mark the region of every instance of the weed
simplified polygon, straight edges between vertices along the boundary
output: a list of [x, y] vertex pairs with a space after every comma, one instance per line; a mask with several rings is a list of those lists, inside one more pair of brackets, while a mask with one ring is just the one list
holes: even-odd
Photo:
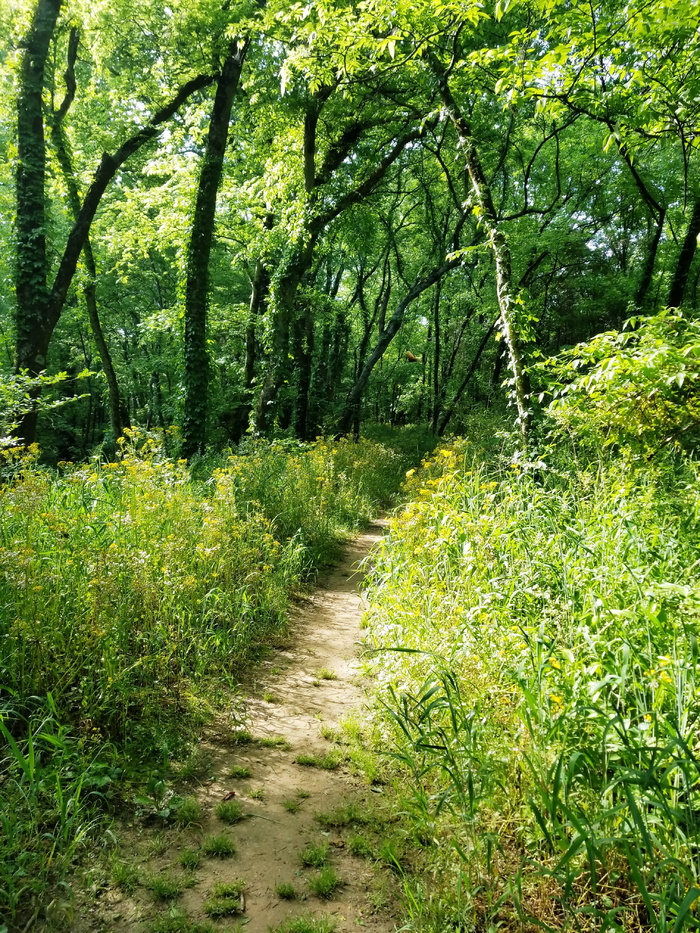
[[165, 855], [171, 850], [173, 843], [172, 833], [161, 830], [149, 838], [146, 849], [147, 853], [150, 858], [158, 858]]
[[311, 754], [303, 753], [296, 756], [294, 760], [297, 764], [308, 767], [315, 767], [325, 770], [336, 770], [340, 765], [344, 759], [344, 755], [340, 752], [336, 750], [332, 750], [325, 753]]
[[294, 900], [298, 898], [298, 892], [292, 883], [286, 882], [281, 882], [276, 885], [275, 892], [280, 899], [287, 900]]
[[170, 875], [164, 874], [154, 874], [143, 879], [143, 886], [153, 894], [156, 899], [164, 901], [168, 901], [180, 897], [186, 888], [191, 887], [195, 883], [194, 879], [188, 879], [176, 878]]
[[340, 730], [324, 722], [320, 729], [320, 735], [329, 741], [337, 743], [341, 737], [341, 733]]
[[181, 781], [187, 783], [201, 780], [207, 777], [211, 771], [212, 761], [211, 754], [200, 748], [194, 748], [185, 760], [178, 764], [175, 770], [176, 777]]
[[197, 799], [193, 797], [187, 797], [176, 807], [174, 817], [176, 822], [181, 825], [185, 826], [201, 822], [203, 815], [203, 808]]
[[336, 672], [330, 669], [326, 668], [321, 668], [315, 671], [315, 677], [320, 680], [324, 680], [329, 681], [338, 679], [338, 676]]
[[249, 778], [251, 774], [250, 768], [246, 766], [232, 766], [229, 771], [229, 777], [237, 779], [242, 779]]
[[236, 854], [236, 848], [234, 842], [225, 834], [213, 834], [204, 838], [202, 842], [201, 849], [202, 854], [208, 857], [227, 858]]
[[265, 692], [262, 697], [265, 702], [271, 704], [277, 703], [277, 699], [273, 693], [269, 692]]
[[252, 799], [262, 801], [265, 799], [266, 793], [265, 788], [262, 786], [250, 791], [248, 795]]
[[218, 918], [235, 915], [241, 913], [245, 910], [245, 902], [243, 896], [245, 884], [242, 880], [232, 882], [221, 882], [214, 885], [210, 892], [210, 896], [204, 901], [203, 909], [207, 916], [214, 918]]
[[190, 920], [184, 912], [172, 907], [168, 915], [151, 921], [148, 927], [149, 933], [217, 933], [216, 929], [212, 924], [206, 923], [202, 923]]
[[328, 843], [317, 844], [311, 842], [305, 849], [301, 851], [299, 856], [301, 863], [304, 867], [312, 867], [319, 868], [325, 865], [327, 861], [329, 849]]
[[236, 799], [232, 799], [219, 802], [215, 809], [215, 815], [223, 822], [230, 824], [237, 823], [243, 819], [244, 815], [241, 804]]
[[180, 860], [180, 864], [185, 870], [192, 871], [196, 870], [201, 865], [201, 854], [199, 850], [191, 849], [186, 849], [181, 853]]
[[351, 836], [348, 840], [348, 850], [351, 855], [368, 859], [374, 858], [374, 853], [371, 845], [364, 836], [357, 834]]
[[247, 729], [235, 729], [228, 735], [228, 744], [235, 746], [243, 746], [255, 743], [255, 737]]
[[274, 735], [272, 736], [267, 736], [259, 737], [254, 740], [256, 745], [267, 748], [273, 748], [290, 749], [291, 745], [285, 737], [278, 735]]
[[[159, 762], [167, 774], [170, 751], [213, 715], [212, 696], [282, 627], [291, 592], [313, 574], [345, 531], [359, 526], [394, 489], [407, 465], [406, 456], [375, 442], [322, 441], [304, 447], [250, 440], [245, 450], [215, 462], [211, 457], [189, 467], [166, 458], [154, 435], [129, 428], [114, 463], [63, 464], [53, 473], [26, 461], [0, 496], [0, 583], [3, 611], [3, 696], [15, 698], [0, 714], [2, 741], [19, 770], [3, 773], [0, 834], [0, 915], [8, 926], [16, 925], [20, 901], [38, 905], [74, 873], [75, 861], [98, 828], [99, 810], [111, 806], [127, 749], [141, 761]], [[142, 815], [167, 819], [174, 813], [163, 787], [145, 793]], [[206, 777], [210, 765], [199, 749], [173, 771], [182, 782]], [[253, 740], [247, 729], [232, 730], [228, 742], [240, 746]]]
[[315, 815], [316, 820], [321, 826], [328, 827], [339, 828], [354, 825], [366, 825], [377, 821], [378, 817], [357, 803], [351, 802], [328, 811], [322, 812]]
[[331, 899], [339, 888], [345, 883], [342, 880], [333, 868], [329, 866], [325, 866], [318, 874], [307, 879], [308, 885], [313, 894], [322, 899]]
[[384, 839], [380, 846], [377, 854], [377, 858], [384, 863], [393, 871], [399, 875], [405, 874], [402, 863], [403, 855], [403, 850], [392, 839]]
[[111, 873], [111, 880], [114, 885], [126, 893], [133, 893], [140, 884], [140, 873], [138, 867], [132, 863], [121, 861], [115, 861], [112, 866]]
[[296, 797], [302, 800], [310, 798], [311, 794], [308, 790], [300, 789], [296, 791]]
[[300, 808], [301, 804], [300, 800], [297, 798], [290, 798], [282, 801], [282, 805], [284, 809], [288, 812], [293, 814], [298, 812]]
[[309, 916], [299, 916], [285, 921], [274, 929], [273, 933], [334, 933], [336, 926], [334, 921], [326, 917], [320, 918], [316, 918]]

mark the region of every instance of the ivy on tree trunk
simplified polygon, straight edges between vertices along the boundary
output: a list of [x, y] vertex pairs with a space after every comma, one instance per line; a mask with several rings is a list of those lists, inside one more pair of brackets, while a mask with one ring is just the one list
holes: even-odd
[[207, 323], [209, 264], [213, 237], [217, 196], [221, 180], [233, 100], [237, 89], [249, 41], [233, 40], [219, 79], [210, 119], [208, 136], [199, 181], [193, 221], [188, 250], [185, 310], [185, 396], [183, 426], [183, 456], [188, 459], [205, 449], [207, 433], [209, 374], [209, 355], [207, 349]]

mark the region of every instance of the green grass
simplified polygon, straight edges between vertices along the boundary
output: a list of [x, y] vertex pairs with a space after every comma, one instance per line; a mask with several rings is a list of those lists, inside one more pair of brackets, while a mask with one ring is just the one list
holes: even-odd
[[177, 780], [187, 783], [205, 780], [210, 775], [212, 764], [212, 759], [210, 753], [199, 748], [194, 748], [185, 759], [177, 763], [174, 769]]
[[157, 900], [166, 901], [174, 900], [182, 895], [187, 888], [195, 885], [195, 880], [190, 878], [177, 878], [167, 874], [164, 873], [160, 874], [155, 874], [145, 877], [142, 883], [145, 888], [150, 891]]
[[297, 798], [288, 798], [290, 799], [283, 800], [282, 803], [283, 808], [288, 812], [293, 814], [298, 812], [301, 806], [301, 801]]
[[194, 871], [200, 866], [202, 859], [200, 851], [193, 849], [185, 849], [180, 856], [180, 864], [186, 871]]
[[132, 894], [140, 884], [140, 870], [135, 864], [119, 860], [113, 863], [111, 871], [111, 880], [114, 885], [126, 893]]
[[[284, 626], [290, 595], [312, 577], [344, 534], [362, 525], [397, 488], [408, 457], [376, 442], [321, 442], [310, 445], [248, 441], [239, 454], [200, 462], [192, 476], [183, 462], [169, 461], [154, 435], [129, 429], [114, 463], [61, 464], [55, 472], [37, 468], [29, 459], [4, 486], [0, 503], [0, 640], [4, 646], [3, 693], [0, 742], [14, 764], [0, 764], [0, 837], [0, 916], [12, 925], [22, 902], [49, 903], [60, 914], [65, 880], [75, 876], [75, 863], [104, 831], [104, 813], [113, 809], [120, 781], [149, 783], [144, 767], [187, 783], [207, 776], [210, 763], [196, 751], [179, 766], [169, 761], [224, 701], [227, 686]], [[171, 819], [167, 795], [158, 793], [142, 806], [144, 818]], [[240, 729], [230, 736], [230, 744], [244, 744], [254, 737]]]
[[374, 851], [370, 842], [363, 836], [359, 834], [355, 834], [349, 837], [347, 845], [349, 851], [351, 855], [367, 859], [374, 859]]
[[337, 680], [338, 676], [336, 672], [328, 668], [321, 668], [315, 671], [315, 677], [319, 680], [324, 680], [328, 681]]
[[277, 735], [268, 736], [258, 737], [254, 740], [256, 745], [267, 748], [273, 748], [290, 749], [291, 745], [287, 739], [283, 736]]
[[324, 722], [320, 729], [321, 736], [331, 742], [339, 742], [341, 738], [341, 731], [338, 729]]
[[281, 924], [274, 928], [273, 933], [333, 933], [336, 929], [336, 923], [329, 918], [316, 918], [309, 916], [299, 916], [285, 921]]
[[203, 909], [207, 916], [215, 919], [241, 914], [245, 908], [243, 896], [245, 884], [241, 879], [234, 882], [220, 882], [214, 885], [203, 905]]
[[242, 807], [239, 801], [233, 799], [219, 802], [215, 809], [215, 814], [219, 820], [228, 824], [234, 824], [244, 819], [244, 815]]
[[229, 771], [229, 777], [237, 779], [243, 779], [251, 777], [251, 771], [249, 767], [245, 766], [232, 766]]
[[275, 892], [278, 897], [283, 900], [296, 900], [298, 897], [298, 893], [294, 885], [288, 882], [279, 882], [275, 888]]
[[212, 834], [204, 838], [202, 842], [201, 849], [202, 854], [207, 857], [226, 858], [233, 856], [236, 852], [236, 848], [232, 839], [225, 834]]
[[169, 914], [149, 922], [148, 927], [149, 933], [217, 933], [215, 926], [207, 922], [203, 923], [190, 920], [184, 912], [177, 909], [171, 908]]
[[310, 843], [307, 847], [300, 852], [299, 857], [301, 864], [305, 867], [314, 867], [319, 868], [325, 865], [328, 859], [329, 847], [329, 843]]
[[193, 797], [183, 798], [181, 803], [176, 807], [174, 818], [177, 823], [184, 826], [200, 823], [204, 814], [203, 808], [197, 799]]
[[260, 801], [264, 800], [266, 796], [266, 792], [265, 788], [261, 786], [249, 792], [248, 796], [252, 799]]
[[367, 805], [351, 802], [326, 811], [321, 812], [315, 815], [315, 820], [322, 826], [331, 828], [340, 828], [355, 825], [365, 825], [382, 821], [378, 816], [368, 809]]
[[318, 874], [307, 879], [307, 883], [311, 892], [316, 896], [323, 900], [331, 899], [344, 883], [335, 870], [329, 866], [324, 866]]
[[[560, 438], [560, 447], [544, 455], [551, 468], [535, 471], [504, 459], [484, 465], [473, 461], [467, 441], [446, 445], [408, 483], [413, 500], [397, 519], [370, 575], [368, 626], [370, 668], [378, 683], [376, 715], [394, 752], [392, 806], [407, 815], [415, 840], [440, 839], [440, 845], [421, 848], [425, 875], [437, 879], [434, 896], [413, 898], [411, 928], [431, 930], [462, 927], [470, 898], [484, 909], [482, 925], [550, 922], [537, 911], [557, 889], [564, 923], [656, 931], [695, 928], [687, 893], [700, 886], [700, 869], [691, 841], [700, 831], [700, 815], [693, 801], [700, 773], [694, 750], [700, 694], [697, 601], [700, 484], [696, 464], [662, 451], [643, 461], [600, 449], [589, 461]], [[407, 860], [401, 842], [378, 853], [397, 875], [406, 871]]]
[[307, 767], [315, 767], [324, 770], [335, 770], [340, 766], [344, 759], [344, 754], [336, 750], [332, 750], [324, 753], [311, 754], [303, 753], [296, 756], [294, 760], [297, 764]]
[[255, 739], [251, 732], [246, 729], [234, 729], [228, 736], [228, 744], [235, 746], [243, 746], [255, 743]]

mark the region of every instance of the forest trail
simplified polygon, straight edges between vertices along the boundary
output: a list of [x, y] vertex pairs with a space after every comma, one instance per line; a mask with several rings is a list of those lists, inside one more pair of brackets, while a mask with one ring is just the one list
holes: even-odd
[[[243, 879], [245, 911], [228, 921], [242, 920], [247, 933], [263, 933], [298, 915], [329, 918], [339, 933], [360, 929], [381, 933], [395, 929], [386, 913], [387, 898], [375, 869], [365, 860], [350, 854], [337, 829], [323, 827], [315, 816], [354, 803], [365, 813], [377, 804], [377, 792], [341, 768], [335, 771], [296, 763], [297, 755], [326, 755], [335, 749], [321, 733], [364, 703], [356, 651], [363, 608], [358, 589], [363, 575], [357, 566], [383, 534], [385, 522], [380, 519], [345, 545], [340, 562], [323, 577], [311, 597], [292, 610], [290, 646], [276, 653], [258, 669], [243, 711], [235, 715], [257, 741], [232, 745], [230, 727], [213, 730], [202, 742], [209, 763], [208, 778], [194, 791], [204, 810], [204, 818], [191, 827], [157, 833], [149, 828], [140, 830], [121, 852], [138, 865], [140, 878], [190, 878], [190, 884], [176, 900], [160, 901], [142, 887], [129, 894], [113, 890], [98, 899], [98, 906], [89, 909], [90, 919], [80, 930], [145, 933], [174, 907], [196, 923], [208, 921], [204, 906], [215, 885]], [[310, 843], [328, 844], [328, 862], [344, 882], [331, 899], [323, 900], [310, 892], [307, 881], [319, 871], [301, 865], [300, 854]], [[205, 857], [193, 872], [180, 867], [184, 851], [196, 851], [205, 838], [224, 833], [235, 844], [236, 854], [229, 858]], [[214, 813], [217, 805], [229, 798], [241, 803], [244, 818], [229, 827]], [[300, 899], [284, 901], [275, 891], [280, 883], [292, 883]], [[250, 770], [250, 777], [233, 778], [231, 772], [244, 767]], [[281, 736], [289, 745], [262, 745]]]

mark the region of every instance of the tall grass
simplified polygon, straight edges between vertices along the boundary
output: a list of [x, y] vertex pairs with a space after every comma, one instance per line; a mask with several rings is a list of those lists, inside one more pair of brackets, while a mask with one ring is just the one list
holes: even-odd
[[636, 467], [614, 457], [576, 468], [529, 469], [503, 460], [487, 466], [473, 460], [465, 441], [446, 446], [408, 481], [412, 502], [399, 514], [377, 560], [370, 587], [369, 633], [383, 726], [401, 770], [404, 800], [419, 838], [439, 842], [427, 858], [426, 877], [435, 872], [434, 885], [408, 897], [415, 930], [514, 928], [625, 930], [697, 928], [696, 900], [700, 894], [700, 747], [697, 740], [700, 691], [697, 676], [700, 593], [699, 482], [695, 463], [658, 459]]
[[368, 520], [396, 488], [407, 465], [403, 455], [372, 442], [252, 443], [244, 450], [198, 465], [193, 479], [185, 463], [168, 460], [153, 437], [134, 431], [121, 445], [121, 455], [114, 463], [60, 464], [57, 472], [42, 469], [10, 449], [2, 452], [13, 476], [0, 487], [0, 808], [0, 917], [31, 914], [47, 886], [57, 884], [86, 837], [95, 814], [120, 778], [164, 772], [171, 757], [211, 711], [210, 700], [223, 687], [233, 688], [256, 653], [285, 625], [289, 596], [315, 573], [344, 534]]

